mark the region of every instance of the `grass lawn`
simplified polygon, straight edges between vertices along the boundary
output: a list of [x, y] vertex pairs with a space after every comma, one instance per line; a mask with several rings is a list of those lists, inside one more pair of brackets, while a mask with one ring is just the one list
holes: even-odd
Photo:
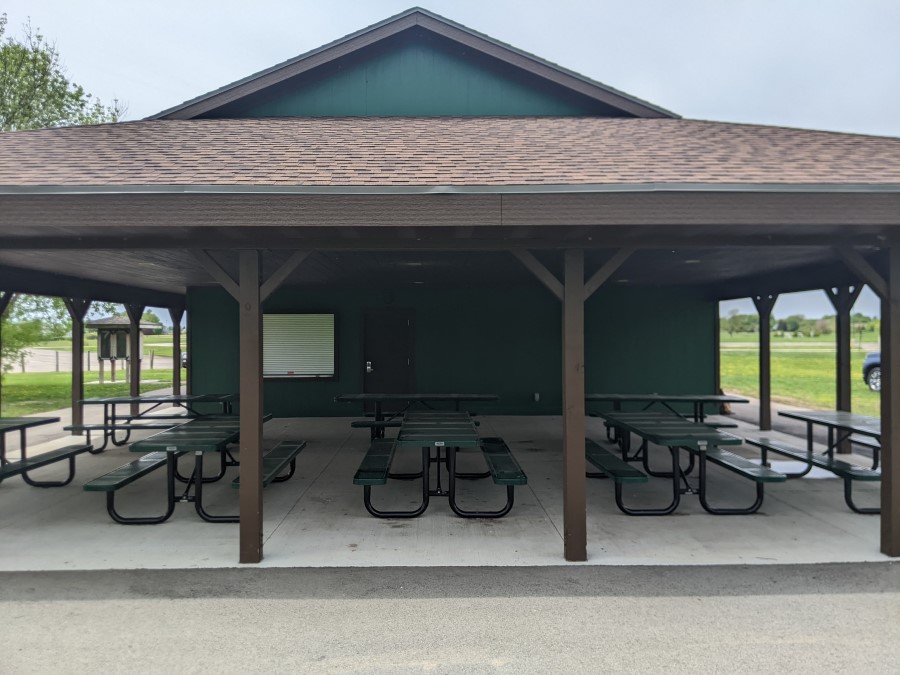
[[[65, 408], [71, 406], [71, 374], [66, 372], [54, 373], [8, 373], [3, 376], [1, 416], [18, 416]], [[85, 373], [85, 397], [125, 395], [129, 393], [129, 384], [124, 381], [124, 374], [119, 373], [121, 379], [114, 384], [107, 382], [102, 385], [87, 383], [98, 381], [98, 372]], [[171, 387], [171, 370], [147, 370], [142, 373], [142, 379], [155, 380], [155, 382], [142, 382], [141, 392], [149, 391]], [[186, 371], [182, 370], [183, 382]]]
[[[774, 401], [816, 409], [833, 410], [835, 406], [835, 356], [833, 352], [805, 352], [793, 353], [773, 351], [771, 357], [772, 377], [771, 388]], [[753, 397], [758, 397], [758, 350], [725, 349], [721, 350], [721, 380], [723, 389], [731, 393], [743, 394]], [[880, 397], [878, 393], [870, 391], [862, 380], [861, 369], [865, 351], [853, 351], [851, 357], [851, 391], [853, 412], [880, 417]]]

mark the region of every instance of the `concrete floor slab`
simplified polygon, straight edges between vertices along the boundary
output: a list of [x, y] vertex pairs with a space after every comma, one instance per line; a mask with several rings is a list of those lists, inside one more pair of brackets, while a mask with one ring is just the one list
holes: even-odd
[[[267, 444], [286, 438], [307, 440], [294, 479], [265, 489], [265, 567], [466, 566], [553, 566], [563, 562], [561, 420], [557, 417], [496, 417], [481, 418], [481, 434], [504, 437], [530, 479], [527, 486], [516, 490], [516, 504], [509, 515], [501, 519], [462, 519], [453, 515], [445, 499], [433, 496], [428, 512], [416, 519], [375, 519], [363, 508], [361, 488], [352, 484], [352, 477], [369, 443], [367, 430], [350, 430], [350, 418], [275, 419], [264, 425]], [[795, 480], [767, 487], [765, 502], [759, 514], [747, 516], [712, 516], [702, 510], [695, 496], [685, 495], [677, 514], [663, 517], [628, 517], [616, 509], [609, 480], [588, 479], [588, 565], [679, 565], [855, 562], [888, 560], [879, 551], [879, 517], [854, 514], [844, 504], [840, 479]], [[103, 494], [83, 492], [83, 483], [135, 458], [126, 448], [116, 448], [97, 455], [78, 457], [76, 480], [64, 489], [35, 489], [12, 477], [0, 487], [0, 570], [160, 569], [237, 566], [238, 525], [201, 522], [190, 504], [179, 504], [169, 522], [154, 526], [125, 526], [114, 523], [106, 513]], [[122, 490], [116, 502], [125, 514], [162, 512], [164, 475], [159, 471]], [[730, 505], [753, 501], [753, 485], [719, 468], [711, 468], [711, 500]], [[373, 490], [373, 498], [381, 507], [412, 505], [420, 498], [417, 482], [396, 482]], [[486, 480], [464, 483], [461, 499], [471, 506], [502, 504], [505, 491]], [[671, 489], [669, 481], [655, 479], [625, 491], [628, 502], [645, 505], [667, 503]], [[209, 512], [234, 513], [238, 495], [227, 480], [204, 489]], [[858, 485], [859, 503], [877, 504], [878, 484]], [[398, 470], [414, 470], [417, 461], [416, 452], [398, 456]], [[602, 440], [604, 433], [600, 420], [590, 418], [589, 435]], [[42, 471], [47, 480], [62, 474], [65, 468], [57, 464]], [[653, 461], [665, 466], [665, 450], [655, 452]], [[480, 459], [472, 454], [464, 459], [475, 470]], [[753, 431], [744, 424], [738, 433]]]

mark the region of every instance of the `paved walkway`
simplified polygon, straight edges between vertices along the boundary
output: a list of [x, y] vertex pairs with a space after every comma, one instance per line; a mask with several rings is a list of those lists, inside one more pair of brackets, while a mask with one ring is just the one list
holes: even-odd
[[[68, 350], [57, 350], [38, 348], [25, 350], [23, 359], [13, 367], [12, 372], [72, 372], [72, 352]], [[143, 368], [151, 368], [172, 370], [173, 357], [152, 355], [148, 353], [142, 360]], [[95, 353], [85, 352], [83, 366], [86, 372], [98, 371], [99, 367]], [[117, 378], [124, 380], [125, 365], [120, 361], [117, 365]], [[109, 377], [110, 369], [108, 362], [105, 367], [106, 376]]]
[[0, 574], [0, 638], [4, 643], [3, 673], [190, 672], [450, 673], [588, 673], [611, 672], [670, 673], [896, 673], [900, 657], [900, 582], [897, 564], [844, 565], [579, 568], [564, 566], [509, 568], [435, 568], [160, 570]]

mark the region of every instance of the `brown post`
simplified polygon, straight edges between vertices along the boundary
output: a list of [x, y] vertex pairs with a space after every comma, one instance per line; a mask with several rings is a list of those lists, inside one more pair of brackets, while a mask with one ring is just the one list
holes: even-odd
[[[126, 304], [125, 306], [130, 322], [129, 338], [130, 344], [130, 358], [129, 362], [130, 382], [130, 396], [140, 396], [141, 362], [141, 342], [140, 321], [144, 311], [144, 306], [137, 304]], [[136, 403], [131, 403], [131, 415], [139, 414], [140, 406]]]
[[716, 303], [716, 308], [714, 320], [714, 348], [713, 375], [714, 379], [712, 392], [717, 394], [721, 392], [721, 338], [720, 334], [721, 330], [719, 310], [719, 303]]
[[[62, 298], [72, 321], [72, 364], [71, 387], [71, 425], [83, 425], [83, 408], [80, 402], [84, 397], [84, 375], [83, 371], [84, 351], [84, 319], [92, 301], [70, 298]], [[83, 431], [73, 430], [72, 435], [83, 435]]]
[[753, 300], [759, 315], [759, 430], [771, 430], [771, 313], [778, 296], [774, 294], [754, 296]]
[[585, 447], [584, 316], [584, 253], [582, 249], [565, 250], [564, 258], [563, 335], [563, 424], [564, 506], [564, 554], [567, 561], [583, 561], [587, 559], [586, 544], [586, 508]]
[[881, 505], [881, 552], [889, 556], [900, 557], [900, 462], [894, 455], [894, 448], [900, 448], [900, 414], [895, 414], [894, 402], [900, 405], [900, 242], [894, 241], [889, 249], [888, 294], [881, 302], [881, 435], [880, 440], [882, 456]]
[[[843, 411], [851, 411], [851, 334], [850, 315], [852, 308], [862, 289], [862, 285], [824, 289], [836, 312], [836, 410]], [[837, 452], [846, 454], [851, 452], [851, 443], [846, 440], [838, 444]]]
[[181, 322], [184, 312], [182, 308], [169, 308], [169, 313], [173, 323], [173, 394], [177, 395], [181, 395]]
[[260, 253], [254, 250], [240, 251], [239, 268], [240, 403], [240, 448], [241, 478], [239, 491], [240, 517], [240, 563], [259, 563], [263, 555], [262, 531], [263, 517], [262, 486], [262, 417], [263, 413], [262, 368], [262, 317], [260, 297]]
[[[11, 292], [0, 292], [0, 353], [2, 353], [2, 320], [9, 305], [16, 295]], [[2, 371], [0, 371], [0, 401], [2, 401]]]

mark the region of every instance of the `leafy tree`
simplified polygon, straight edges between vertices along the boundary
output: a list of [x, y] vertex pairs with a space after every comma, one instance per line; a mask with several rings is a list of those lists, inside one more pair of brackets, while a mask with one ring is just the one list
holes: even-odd
[[[72, 325], [70, 316], [62, 299], [42, 296], [20, 294], [15, 296], [4, 314], [0, 323], [2, 352], [0, 355], [5, 373], [11, 370], [28, 348], [44, 341], [67, 338], [71, 335]], [[89, 312], [94, 315], [114, 313], [118, 306], [114, 303], [94, 301]]]
[[124, 112], [116, 100], [112, 106], [104, 105], [67, 77], [55, 46], [47, 42], [43, 35], [28, 22], [24, 25], [22, 38], [6, 37], [7, 14], [0, 14], [0, 131], [117, 122]]
[[144, 322], [156, 324], [162, 326], [162, 321], [159, 316], [155, 314], [152, 310], [146, 310], [141, 317], [141, 321]]

